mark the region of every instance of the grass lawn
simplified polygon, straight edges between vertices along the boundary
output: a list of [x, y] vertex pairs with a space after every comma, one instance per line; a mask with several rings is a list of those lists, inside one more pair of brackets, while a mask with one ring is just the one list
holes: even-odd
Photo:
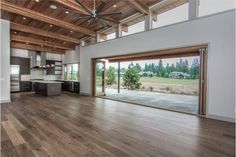
[[158, 83], [176, 84], [183, 85], [189, 85], [198, 84], [199, 80], [197, 79], [175, 79], [171, 78], [155, 77], [140, 77], [140, 82]]

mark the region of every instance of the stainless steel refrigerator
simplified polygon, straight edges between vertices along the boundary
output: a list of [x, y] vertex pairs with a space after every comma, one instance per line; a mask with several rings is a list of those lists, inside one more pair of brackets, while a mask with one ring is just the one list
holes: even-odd
[[20, 90], [20, 66], [18, 65], [12, 65], [9, 67], [11, 67], [10, 82], [10, 88], [11, 92], [19, 92]]

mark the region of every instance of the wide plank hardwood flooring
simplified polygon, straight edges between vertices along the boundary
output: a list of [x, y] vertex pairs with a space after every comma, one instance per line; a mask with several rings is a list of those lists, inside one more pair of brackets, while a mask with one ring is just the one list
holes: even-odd
[[195, 116], [172, 112], [140, 106], [109, 100], [98, 98], [78, 96], [69, 94], [62, 94], [61, 96], [49, 97], [37, 96], [31, 93], [18, 93], [12, 95], [12, 103], [1, 105], [2, 112], [1, 117], [1, 153], [2, 157], [235, 157], [235, 149], [235, 124], [219, 121], [201, 118]]

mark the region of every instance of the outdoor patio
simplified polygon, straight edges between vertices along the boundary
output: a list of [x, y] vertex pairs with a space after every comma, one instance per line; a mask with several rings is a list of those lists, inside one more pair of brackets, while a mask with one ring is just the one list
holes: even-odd
[[106, 96], [103, 97], [113, 99], [130, 102], [149, 106], [162, 108], [179, 111], [193, 113], [198, 113], [198, 96], [185, 95], [173, 94], [169, 94], [154, 92], [141, 91], [137, 91], [122, 89], [121, 89], [119, 94], [116, 89], [112, 89], [106, 88]]

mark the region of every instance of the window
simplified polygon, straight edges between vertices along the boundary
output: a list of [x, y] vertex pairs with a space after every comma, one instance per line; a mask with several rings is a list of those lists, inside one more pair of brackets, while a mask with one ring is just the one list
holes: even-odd
[[139, 22], [135, 24], [128, 27], [128, 32], [126, 32], [122, 31], [122, 36], [124, 36], [136, 33], [144, 31], [145, 27], [144, 29], [144, 21], [140, 21], [142, 22]]
[[220, 12], [232, 9], [236, 8], [235, 7], [235, 1], [233, 0], [200, 0], [199, 12], [199, 16], [203, 16], [216, 13], [219, 12]]
[[172, 24], [188, 20], [188, 8], [189, 6], [187, 2], [186, 4], [179, 6], [173, 9], [158, 15], [157, 16], [157, 21], [155, 22], [153, 22], [153, 28], [163, 27], [161, 26], [163, 26]]
[[116, 37], [116, 32], [112, 33], [107, 35], [107, 40], [115, 39]]
[[64, 79], [67, 80], [79, 80], [79, 64], [66, 64], [68, 65], [64, 65]]

